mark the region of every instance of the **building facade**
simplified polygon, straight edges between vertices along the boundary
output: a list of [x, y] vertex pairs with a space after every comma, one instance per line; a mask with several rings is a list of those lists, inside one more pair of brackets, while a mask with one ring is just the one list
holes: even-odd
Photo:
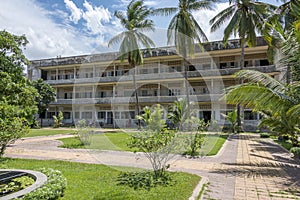
[[[239, 40], [231, 40], [225, 48], [221, 41], [204, 44], [205, 51], [198, 49], [192, 58], [186, 58], [189, 64], [188, 71], [188, 86], [185, 85], [183, 59], [176, 51], [174, 47], [158, 48], [148, 51], [144, 50], [144, 65], [136, 67], [136, 70], [131, 69], [127, 61], [120, 62], [119, 53], [107, 53], [68, 57], [61, 57], [31, 61], [28, 71], [29, 78], [34, 80], [40, 77], [56, 89], [56, 100], [51, 103], [45, 114], [41, 116], [44, 125], [51, 125], [53, 121], [53, 115], [57, 115], [59, 111], [63, 112], [64, 118], [64, 124], [69, 125], [76, 123], [79, 119], [85, 119], [88, 123], [100, 125], [104, 127], [134, 127], [136, 123], [135, 102], [133, 82], [133, 72], [135, 76], [138, 89], [139, 103], [141, 108], [158, 104], [162, 105], [165, 109], [167, 115], [167, 107], [176, 100], [186, 97], [186, 86], [197, 117], [207, 120], [215, 120], [222, 125], [225, 121], [222, 114], [233, 110], [234, 106], [228, 105], [220, 99], [226, 88], [238, 83], [233, 74], [240, 69], [240, 60], [241, 50]], [[275, 76], [280, 75], [275, 65], [269, 63], [267, 59], [267, 44], [260, 36], [255, 47], [246, 47], [245, 52], [245, 69], [257, 70]], [[259, 115], [243, 108], [244, 128], [249, 129], [255, 129], [259, 120]]]

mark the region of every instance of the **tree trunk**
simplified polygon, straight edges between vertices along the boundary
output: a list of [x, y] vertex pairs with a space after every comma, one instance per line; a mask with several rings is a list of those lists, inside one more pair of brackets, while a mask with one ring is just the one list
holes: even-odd
[[[138, 90], [136, 81], [135, 76], [136, 71], [135, 66], [135, 64], [133, 63], [131, 63], [131, 66], [133, 70], [133, 76], [132, 74], [133, 80], [134, 89], [135, 101], [135, 111], [137, 114], [138, 115], [140, 114], [139, 103], [138, 93], [137, 89]], [[139, 118], [138, 120], [138, 129], [142, 128], [141, 127], [141, 122]]]
[[[241, 114], [241, 108], [240, 104], [237, 104], [237, 109], [236, 107], [237, 111], [237, 133], [240, 133], [242, 131]], [[240, 66], [240, 70], [243, 70], [245, 65], [244, 60], [245, 44], [245, 38], [242, 38], [241, 41], [241, 55]], [[243, 79], [241, 77], [239, 80], [239, 84], [242, 84], [243, 83]]]

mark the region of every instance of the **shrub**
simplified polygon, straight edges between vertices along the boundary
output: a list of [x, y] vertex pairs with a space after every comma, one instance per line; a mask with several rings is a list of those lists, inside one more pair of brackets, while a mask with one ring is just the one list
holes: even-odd
[[60, 171], [49, 168], [50, 169], [48, 169], [43, 168], [37, 171], [40, 171], [46, 175], [48, 179], [45, 185], [44, 185], [36, 190], [25, 195], [24, 195], [22, 199], [27, 200], [37, 200], [35, 199], [44, 200], [52, 200], [57, 199], [62, 196], [63, 196], [64, 192], [64, 190], [66, 187], [66, 178], [62, 175]]
[[7, 194], [21, 190], [31, 185], [35, 182], [34, 179], [28, 176], [23, 176], [11, 180], [9, 183], [0, 185], [0, 196], [3, 195], [7, 195]]
[[270, 136], [270, 134], [268, 133], [260, 133], [260, 138], [269, 138]]
[[54, 122], [54, 123], [53, 127], [56, 128], [57, 128], [63, 125], [63, 121], [64, 117], [63, 119], [63, 113], [60, 111], [58, 115], [59, 116], [53, 116]]
[[174, 182], [170, 175], [171, 174], [164, 173], [163, 176], [158, 177], [152, 172], [123, 172], [118, 176], [117, 185], [126, 185], [135, 189], [145, 189], [149, 190], [153, 187], [155, 187], [159, 185], [164, 186], [166, 186], [174, 184]]
[[292, 147], [290, 150], [290, 152], [294, 154], [294, 156], [300, 158], [300, 147]]

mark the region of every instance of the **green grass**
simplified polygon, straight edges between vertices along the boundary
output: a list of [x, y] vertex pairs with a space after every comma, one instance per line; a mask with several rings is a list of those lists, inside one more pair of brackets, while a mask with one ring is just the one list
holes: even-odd
[[228, 135], [206, 135], [205, 139], [205, 143], [204, 144], [200, 151], [200, 155], [212, 156], [217, 154], [222, 147], [225, 142], [227, 139]]
[[74, 133], [74, 130], [70, 129], [70, 130], [52, 129], [30, 129], [29, 133], [26, 135], [24, 136], [26, 137], [30, 137], [43, 136], [47, 136], [61, 134], [67, 134]]
[[283, 147], [289, 151], [290, 151], [290, 150], [293, 146], [290, 142], [286, 141], [280, 141], [278, 140], [278, 136], [271, 136], [269, 137], [275, 141], [273, 142], [275, 142]]
[[[91, 144], [89, 145], [82, 145], [80, 140], [78, 139], [80, 138], [68, 138], [58, 139], [64, 143], [61, 147], [66, 148], [85, 148], [90, 149], [109, 150], [130, 151], [134, 151], [134, 149], [130, 149], [127, 145], [127, 144], [130, 139], [130, 134], [125, 133], [121, 132], [117, 132], [119, 133], [115, 133], [95, 134], [91, 135]], [[209, 156], [216, 155], [223, 145], [226, 140], [228, 136], [229, 135], [224, 135], [206, 134], [205, 137], [205, 143], [201, 150], [200, 154], [203, 155], [207, 155]], [[184, 137], [189, 135], [185, 134]]]
[[149, 199], [165, 199], [184, 200], [189, 198], [200, 179], [198, 176], [185, 173], [172, 173], [175, 184], [171, 186], [158, 186], [153, 188], [149, 191], [144, 189], [135, 190], [127, 186], [116, 185], [116, 181], [121, 170], [136, 171], [141, 169], [118, 167], [111, 167], [103, 165], [77, 163], [60, 161], [45, 161], [21, 159], [5, 159], [0, 162], [0, 168], [32, 169], [36, 169], [44, 167], [60, 170], [67, 179], [67, 186], [64, 197], [60, 198], [62, 200], [79, 200], [83, 199], [87, 200], [91, 199], [96, 200], [121, 200], [126, 199], [135, 200], [142, 199], [140, 200]]

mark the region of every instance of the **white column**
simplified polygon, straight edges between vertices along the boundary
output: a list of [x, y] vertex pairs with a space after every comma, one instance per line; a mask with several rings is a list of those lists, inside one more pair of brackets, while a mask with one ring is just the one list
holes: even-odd
[[58, 68], [56, 68], [56, 80], [58, 80]]
[[114, 62], [114, 72], [113, 76], [116, 76], [116, 66]]
[[76, 67], [74, 67], [74, 79], [76, 79]]

